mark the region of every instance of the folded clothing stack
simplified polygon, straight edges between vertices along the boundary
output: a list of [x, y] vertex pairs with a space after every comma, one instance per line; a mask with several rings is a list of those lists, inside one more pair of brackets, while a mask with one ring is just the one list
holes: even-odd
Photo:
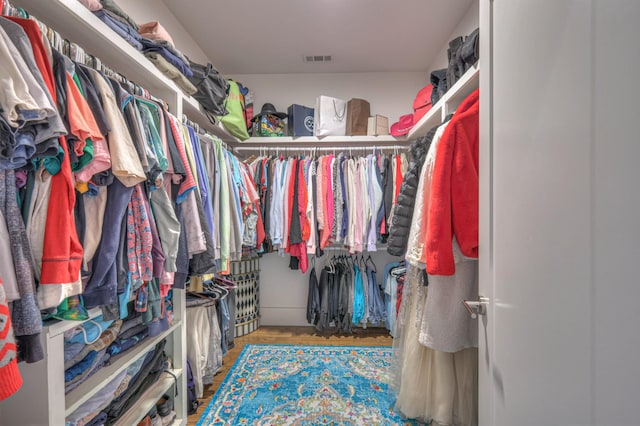
[[188, 95], [193, 95], [198, 90], [187, 78], [193, 76], [188, 59], [176, 48], [172, 38], [166, 29], [157, 21], [152, 21], [142, 24], [138, 24], [112, 0], [78, 0], [97, 17], [135, 48], [143, 53], [162, 73], [175, 82], [178, 87]]
[[187, 59], [180, 51], [176, 49], [173, 40], [170, 35], [162, 25], [157, 21], [152, 21], [139, 25], [139, 33], [143, 39], [143, 46], [142, 50], [147, 58], [164, 74], [172, 80], [188, 95], [193, 95], [198, 90], [187, 78], [194, 76]]
[[125, 370], [119, 374], [75, 411], [66, 418], [66, 426], [76, 426], [112, 424], [135, 403], [138, 398], [157, 380], [165, 369], [170, 368], [164, 350], [166, 340], [162, 340], [150, 352], [133, 363]]
[[65, 340], [65, 393], [68, 393], [84, 382], [106, 364], [115, 361], [124, 353], [141, 342], [149, 336], [149, 326], [143, 323], [142, 316], [138, 315], [124, 321], [120, 320], [112, 321], [104, 321], [101, 316], [86, 322], [72, 330]]
[[141, 36], [138, 32], [138, 25], [112, 0], [100, 0], [100, 6], [97, 1], [83, 0], [79, 0], [102, 21], [130, 44], [138, 50], [142, 50]]

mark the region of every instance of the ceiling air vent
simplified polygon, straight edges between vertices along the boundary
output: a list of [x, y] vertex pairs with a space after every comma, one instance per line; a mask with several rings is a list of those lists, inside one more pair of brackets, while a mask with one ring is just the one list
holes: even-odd
[[305, 55], [304, 58], [304, 62], [332, 62], [332, 55]]

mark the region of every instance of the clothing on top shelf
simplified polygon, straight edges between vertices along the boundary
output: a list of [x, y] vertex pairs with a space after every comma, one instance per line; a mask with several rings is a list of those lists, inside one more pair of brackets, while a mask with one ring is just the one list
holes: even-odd
[[138, 25], [120, 8], [112, 1], [102, 1], [99, 6], [86, 1], [80, 2], [120, 37], [136, 49], [142, 52], [148, 60], [156, 66], [160, 72], [175, 82], [178, 87], [188, 95], [196, 94], [197, 88], [187, 79], [193, 76], [193, 72], [190, 67], [190, 63], [183, 53], [176, 48], [170, 35], [158, 21], [154, 21]]

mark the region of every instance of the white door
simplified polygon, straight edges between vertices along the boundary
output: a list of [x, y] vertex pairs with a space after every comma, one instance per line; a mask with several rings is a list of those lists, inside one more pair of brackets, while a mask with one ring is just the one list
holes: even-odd
[[480, 321], [479, 401], [481, 426], [568, 425], [640, 425], [640, 152], [640, 0], [481, 0], [481, 208], [480, 295], [489, 298], [487, 313]]

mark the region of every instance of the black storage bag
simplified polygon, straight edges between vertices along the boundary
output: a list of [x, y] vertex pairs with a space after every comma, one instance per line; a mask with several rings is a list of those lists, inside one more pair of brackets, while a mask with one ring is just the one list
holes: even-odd
[[206, 65], [199, 64], [189, 60], [190, 66], [193, 72], [193, 76], [189, 78], [190, 82], [197, 88], [197, 93], [193, 96], [209, 114], [209, 119], [215, 123], [215, 116], [223, 116], [227, 114], [225, 103], [229, 90], [229, 83], [210, 62]]

